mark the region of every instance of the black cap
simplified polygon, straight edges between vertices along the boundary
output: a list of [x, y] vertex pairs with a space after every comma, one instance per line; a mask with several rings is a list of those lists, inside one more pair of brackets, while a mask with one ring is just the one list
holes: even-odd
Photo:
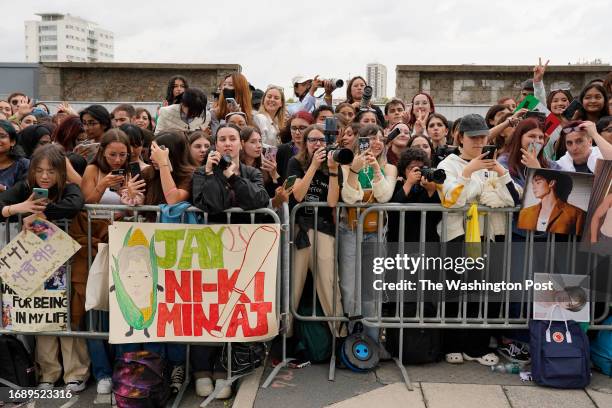
[[489, 133], [489, 129], [484, 118], [478, 114], [469, 114], [462, 117], [459, 126], [459, 131], [463, 133], [465, 137], [466, 136], [470, 137], [488, 135]]
[[256, 104], [261, 103], [264, 95], [264, 91], [260, 90], [261, 89], [256, 89], [252, 91], [252, 104]]

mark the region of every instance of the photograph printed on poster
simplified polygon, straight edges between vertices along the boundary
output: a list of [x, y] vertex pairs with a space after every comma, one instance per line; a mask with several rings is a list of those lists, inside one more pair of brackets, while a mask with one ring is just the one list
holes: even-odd
[[603, 255], [612, 255], [612, 161], [597, 160], [594, 174], [595, 176], [582, 240], [583, 244], [581, 249]]
[[552, 274], [534, 273], [534, 282], [543, 284], [552, 283], [552, 290], [540, 290], [534, 291], [533, 310], [533, 320], [554, 320], [558, 321], [567, 320], [573, 320], [579, 322], [590, 322], [590, 305], [589, 301], [590, 277], [586, 275]]
[[518, 228], [526, 230], [564, 234], [572, 234], [581, 235], [585, 223], [593, 181], [593, 174], [569, 172], [546, 169], [530, 169], [525, 187], [522, 206], [519, 213]]

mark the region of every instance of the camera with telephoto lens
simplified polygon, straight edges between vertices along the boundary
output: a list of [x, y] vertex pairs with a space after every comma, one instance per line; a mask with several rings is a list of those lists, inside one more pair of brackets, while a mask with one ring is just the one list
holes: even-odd
[[325, 148], [326, 154], [333, 150], [333, 160], [340, 164], [345, 165], [352, 163], [354, 157], [354, 153], [350, 149], [344, 148], [339, 148], [336, 142], [336, 137], [338, 134], [337, 119], [333, 118], [326, 118], [325, 120], [324, 131], [326, 147]]
[[363, 90], [362, 99], [361, 97], [360, 106], [360, 110], [364, 110], [368, 109], [369, 104], [371, 100], [373, 92], [373, 88], [370, 86], [365, 86]]
[[432, 168], [424, 166], [420, 168], [421, 175], [428, 181], [433, 182], [437, 184], [443, 184], [446, 178], [445, 170], [441, 169]]
[[321, 82], [328, 81], [330, 82], [332, 87], [332, 91], [338, 88], [340, 88], [344, 86], [344, 81], [341, 79], [335, 78], [331, 78], [329, 79], [319, 79]]

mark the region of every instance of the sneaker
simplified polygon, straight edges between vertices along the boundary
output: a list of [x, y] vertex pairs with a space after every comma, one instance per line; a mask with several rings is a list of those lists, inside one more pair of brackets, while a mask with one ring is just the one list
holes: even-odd
[[[232, 395], [232, 389], [231, 384], [229, 385], [225, 385], [218, 394], [217, 393], [216, 399], [226, 399], [231, 397]], [[217, 380], [214, 386], [219, 386], [223, 384], [219, 384], [219, 380]]]
[[185, 367], [181, 365], [175, 366], [172, 370], [171, 374], [170, 387], [173, 393], [178, 393], [184, 382], [185, 378]]
[[510, 362], [524, 364], [530, 363], [530, 354], [527, 345], [515, 342], [500, 345], [497, 350], [500, 355], [504, 358]]
[[106, 377], [101, 379], [97, 382], [97, 393], [100, 394], [110, 394], [112, 390], [112, 380], [110, 377]]
[[214, 388], [212, 379], [208, 376], [204, 376], [196, 379], [195, 383], [195, 387], [196, 395], [200, 397], [208, 397], [213, 392]]
[[69, 381], [66, 385], [66, 387], [65, 387], [67, 391], [71, 391], [75, 393], [78, 393], [86, 389], [86, 385], [85, 381], [81, 381], [77, 380], [74, 381]]
[[40, 382], [37, 387], [38, 389], [47, 390], [51, 389], [54, 387], [54, 383], [48, 382]]

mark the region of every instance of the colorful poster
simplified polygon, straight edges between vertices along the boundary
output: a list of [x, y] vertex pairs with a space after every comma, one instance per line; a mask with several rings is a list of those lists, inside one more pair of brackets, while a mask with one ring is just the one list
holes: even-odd
[[568, 172], [546, 169], [530, 169], [524, 191], [522, 207], [520, 211], [517, 225], [519, 229], [552, 233], [581, 235], [584, 227], [593, 181], [593, 175], [582, 173]]
[[82, 247], [66, 233], [49, 221], [37, 218], [32, 225], [32, 231], [24, 231], [20, 233], [7, 245], [0, 252], [0, 277], [3, 283], [8, 284], [12, 290], [25, 299], [31, 296], [42, 287], [44, 282]]
[[67, 309], [66, 276], [66, 266], [62, 265], [30, 296], [25, 298], [21, 297], [6, 284], [1, 284], [2, 300], [2, 327], [17, 332], [37, 332], [66, 330], [68, 321]]
[[154, 224], [114, 222], [109, 228], [109, 292], [110, 325], [109, 342], [116, 344], [124, 343], [177, 341], [196, 342], [258, 341], [274, 337], [278, 331], [276, 312], [276, 282], [280, 235], [279, 224], [217, 225]]

